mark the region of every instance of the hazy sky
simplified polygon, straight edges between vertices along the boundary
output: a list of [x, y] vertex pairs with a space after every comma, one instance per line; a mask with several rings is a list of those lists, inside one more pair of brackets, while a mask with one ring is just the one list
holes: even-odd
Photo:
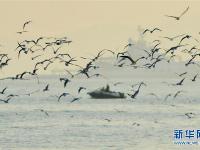
[[[0, 16], [1, 20], [0, 37], [0, 43], [3, 45], [2, 52], [13, 52], [18, 43], [16, 42], [26, 39], [33, 39], [40, 36], [55, 36], [59, 37], [66, 36], [70, 38], [73, 42], [68, 48], [70, 53], [71, 53], [75, 56], [89, 56], [99, 50], [104, 48], [113, 49], [119, 51], [125, 44], [126, 46], [128, 38], [132, 37], [133, 39], [137, 39], [137, 28], [139, 25], [144, 28], [149, 28], [158, 27], [163, 29], [162, 35], [171, 36], [181, 33], [186, 33], [191, 34], [199, 39], [200, 23], [199, 19], [200, 17], [200, 2], [196, 1], [163, 1], [114, 1], [77, 1], [73, 2], [67, 1], [44, 1], [42, 2], [29, 0], [29, 2], [21, 1], [0, 2]], [[165, 14], [178, 16], [187, 6], [190, 6], [188, 13], [184, 15], [180, 21], [176, 21], [170, 18], [164, 17]], [[27, 27], [28, 33], [21, 35], [16, 34], [16, 32], [21, 30], [23, 23], [27, 20], [32, 20], [33, 22]], [[26, 63], [21, 64], [21, 68], [25, 67], [29, 64], [27, 58], [22, 58], [21, 61]], [[17, 64], [16, 63], [12, 69], [3, 70], [4, 73], [17, 68]], [[146, 37], [146, 40], [150, 40], [150, 37]]]

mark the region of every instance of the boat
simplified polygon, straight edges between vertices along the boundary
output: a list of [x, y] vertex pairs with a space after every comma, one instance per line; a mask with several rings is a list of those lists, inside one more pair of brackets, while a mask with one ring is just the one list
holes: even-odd
[[108, 84], [105, 89], [103, 86], [103, 88], [95, 90], [91, 92], [86, 93], [92, 97], [92, 98], [99, 99], [103, 99], [118, 98], [126, 98], [125, 94], [121, 92], [118, 92], [110, 91], [109, 86]]

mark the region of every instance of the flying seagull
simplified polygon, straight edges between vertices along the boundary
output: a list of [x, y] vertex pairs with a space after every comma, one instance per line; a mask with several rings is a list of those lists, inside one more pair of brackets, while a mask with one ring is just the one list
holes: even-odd
[[24, 32], [25, 27], [33, 21], [30, 20], [28, 21], [26, 21], [23, 25], [23, 30]]
[[82, 90], [86, 90], [86, 88], [85, 87], [79, 87], [78, 92], [79, 94]]
[[61, 98], [66, 96], [70, 94], [68, 93], [63, 93], [58, 97], [58, 101], [60, 101]]
[[6, 86], [0, 93], [0, 94], [4, 94], [7, 88]]
[[149, 29], [144, 30], [143, 34], [145, 34], [147, 32], [154, 33], [152, 32], [158, 31], [162, 31], [162, 30], [158, 28], [154, 28], [153, 30], [149, 30]]
[[49, 84], [47, 84], [45, 88], [44, 87], [43, 92], [50, 90], [49, 89]]
[[189, 5], [181, 14], [180, 16], [177, 16], [165, 15], [167, 17], [174, 18], [176, 20], [180, 20], [183, 15], [189, 10]]

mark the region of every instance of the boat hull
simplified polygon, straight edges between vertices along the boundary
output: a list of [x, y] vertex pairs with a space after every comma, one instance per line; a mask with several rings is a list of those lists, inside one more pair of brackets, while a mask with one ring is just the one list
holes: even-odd
[[87, 93], [93, 98], [98, 99], [108, 99], [113, 98], [111, 99], [116, 98], [126, 98], [124, 94], [125, 93], [115, 92], [104, 92], [100, 91], [102, 92], [96, 91], [92, 92]]

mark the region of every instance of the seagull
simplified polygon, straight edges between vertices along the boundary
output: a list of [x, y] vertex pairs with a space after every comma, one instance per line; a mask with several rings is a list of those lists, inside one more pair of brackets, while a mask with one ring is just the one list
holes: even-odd
[[185, 91], [180, 90], [182, 91], [177, 91], [174, 95], [173, 97], [174, 99], [179, 95]]
[[198, 72], [193, 78], [191, 81], [195, 82], [198, 75]]
[[6, 100], [0, 99], [0, 101], [3, 101], [5, 103], [9, 103], [9, 102], [11, 99], [11, 97], [8, 97]]
[[39, 110], [42, 112], [44, 112], [46, 116], [49, 116], [48, 112], [42, 109]]
[[112, 120], [110, 119], [106, 119], [108, 118], [104, 119], [105, 120], [109, 122]]
[[26, 40], [23, 42], [30, 43], [31, 42], [35, 44], [36, 45], [37, 45], [39, 41], [43, 39], [45, 37], [39, 37], [38, 39], [34, 40], [29, 40], [31, 41]]
[[43, 55], [38, 55], [31, 58], [33, 60]]
[[61, 47], [61, 46], [56, 49], [53, 47], [52, 46], [53, 50], [53, 53], [56, 54]]
[[123, 55], [119, 57], [123, 58], [120, 60], [128, 59], [131, 63], [132, 65], [136, 64], [136, 60], [135, 62], [130, 56], [128, 56]]
[[135, 44], [130, 43], [128, 44], [123, 48], [126, 49], [128, 47], [130, 47], [134, 45]]
[[162, 30], [158, 28], [155, 28], [151, 30], [148, 29], [144, 30], [143, 34], [145, 34], [147, 32], [153, 33], [155, 31], [162, 31]]
[[86, 88], [85, 87], [79, 87], [78, 92], [79, 94], [82, 90], [86, 90]]
[[146, 85], [145, 86], [147, 85], [143, 82], [141, 82], [140, 85], [139, 85], [137, 90], [132, 94], [127, 94], [130, 96], [131, 96], [132, 99], [136, 99], [136, 97], [139, 93], [139, 91], [142, 85]]
[[172, 97], [172, 94], [171, 94], [167, 94], [164, 99], [165, 102], [171, 95]]
[[187, 74], [187, 72], [185, 72], [178, 74], [179, 73], [175, 73], [180, 77], [181, 77]]
[[0, 94], [4, 94], [7, 88], [6, 86], [0, 93]]
[[188, 39], [192, 37], [193, 36], [187, 35], [186, 35], [180, 40], [179, 44], [179, 46], [184, 39]]
[[164, 15], [167, 17], [174, 18], [176, 20], [180, 20], [183, 15], [189, 10], [189, 5], [181, 14], [180, 16], [176, 16]]
[[71, 104], [72, 103], [81, 99], [80, 97], [76, 98], [74, 98], [71, 100]]
[[30, 20], [28, 21], [26, 21], [23, 25], [23, 30], [24, 32], [25, 27], [33, 21]]
[[186, 79], [184, 77], [181, 81], [175, 84], [172, 85], [182, 85], [184, 80]]
[[135, 126], [140, 126], [140, 124], [135, 122], [131, 125], [133, 126], [137, 125]]
[[64, 87], [66, 87], [67, 83], [72, 82], [67, 78], [60, 78], [60, 82], [64, 81]]
[[185, 116], [189, 117], [187, 118], [189, 119], [193, 118], [193, 114], [194, 116], [195, 114], [191, 112], [189, 113], [185, 113]]
[[16, 33], [20, 34], [28, 32], [29, 31], [20, 31], [16, 32]]
[[70, 94], [68, 93], [63, 93], [58, 97], [58, 101], [60, 101], [61, 98], [66, 96]]
[[172, 37], [161, 37], [167, 39], [171, 41], [172, 41], [177, 38], [182, 36], [186, 34], [182, 34]]
[[49, 84], [47, 84], [45, 88], [44, 87], [43, 92], [48, 91], [49, 91]]

